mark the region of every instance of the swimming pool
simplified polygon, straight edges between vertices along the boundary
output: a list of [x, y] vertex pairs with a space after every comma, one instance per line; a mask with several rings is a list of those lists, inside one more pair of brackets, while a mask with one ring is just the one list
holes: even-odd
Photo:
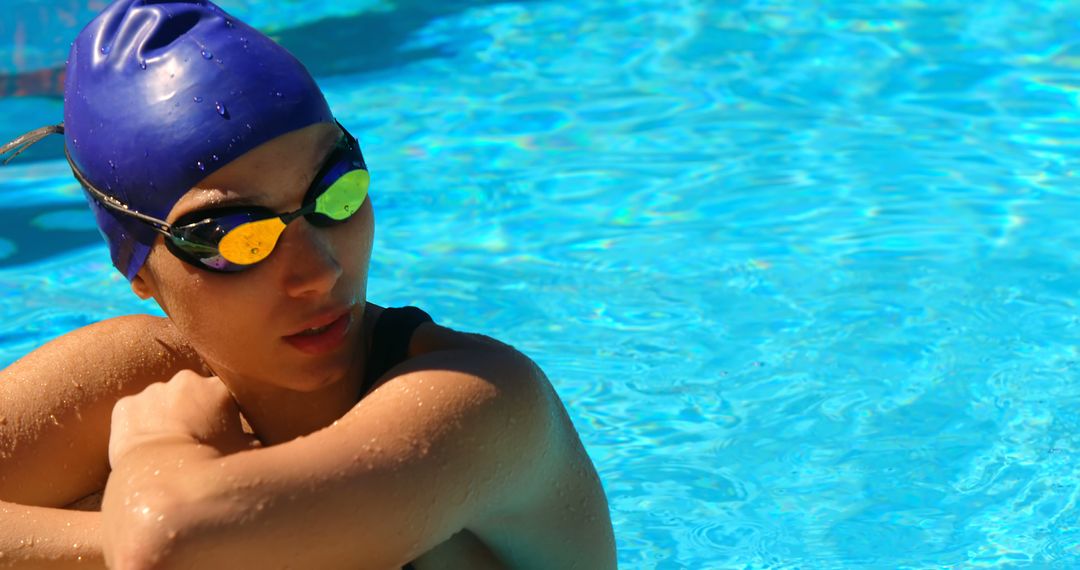
[[[381, 3], [291, 2], [263, 23], [317, 71], [335, 112], [361, 140], [372, 169], [378, 224], [369, 297], [382, 305], [419, 304], [448, 325], [488, 333], [521, 347], [544, 367], [566, 403], [608, 490], [623, 569], [790, 568], [1075, 567], [1080, 563], [1077, 452], [1080, 447], [1080, 355], [1076, 346], [1080, 193], [1076, 188], [1080, 80], [1079, 5], [1056, 2], [841, 2], [600, 0], [513, 2]], [[0, 358], [7, 363], [54, 335], [111, 315], [158, 310], [131, 295], [95, 235], [81, 198], [54, 149], [0, 171]], [[16, 131], [61, 118], [58, 100], [26, 96], [0, 100], [0, 128]], [[258, 2], [222, 2], [242, 17], [264, 13]], [[28, 76], [47, 63], [0, 68]], [[330, 54], [326, 46], [351, 45], [356, 35], [354, 52]]]

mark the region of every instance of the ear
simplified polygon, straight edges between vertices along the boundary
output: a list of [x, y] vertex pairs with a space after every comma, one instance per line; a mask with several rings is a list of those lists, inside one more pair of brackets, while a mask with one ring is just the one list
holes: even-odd
[[145, 262], [143, 266], [132, 280], [130, 284], [133, 292], [141, 299], [146, 300], [152, 298], [156, 298], [157, 288], [153, 274], [147, 266]]

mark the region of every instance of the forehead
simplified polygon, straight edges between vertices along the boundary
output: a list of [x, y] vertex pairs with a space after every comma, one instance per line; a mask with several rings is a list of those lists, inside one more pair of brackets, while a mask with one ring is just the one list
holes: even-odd
[[287, 190], [294, 190], [299, 186], [306, 187], [340, 136], [340, 131], [334, 123], [319, 123], [277, 137], [255, 148], [209, 175], [181, 197], [174, 206], [169, 216], [170, 220], [190, 211], [214, 205], [237, 201], [260, 203], [270, 207], [277, 198], [287, 200], [294, 197]]

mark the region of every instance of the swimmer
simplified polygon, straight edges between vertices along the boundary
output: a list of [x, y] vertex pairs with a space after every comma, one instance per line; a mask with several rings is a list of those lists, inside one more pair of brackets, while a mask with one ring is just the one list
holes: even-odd
[[0, 375], [0, 568], [140, 568], [607, 569], [616, 567], [611, 519], [600, 481], [559, 399], [539, 368], [520, 352], [495, 340], [442, 327], [418, 308], [384, 308], [367, 301], [367, 275], [374, 233], [369, 172], [358, 139], [333, 114], [304, 66], [272, 41], [206, 0], [119, 0], [112, 3], [77, 36], [67, 65], [63, 124], [37, 130], [0, 149], [9, 159], [40, 138], [61, 132], [74, 177], [82, 185], [115, 265], [139, 297], [156, 300], [168, 318], [127, 315], [67, 333], [15, 362]]

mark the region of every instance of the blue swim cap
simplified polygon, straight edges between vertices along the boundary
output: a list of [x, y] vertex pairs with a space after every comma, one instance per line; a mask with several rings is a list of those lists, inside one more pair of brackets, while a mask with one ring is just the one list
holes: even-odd
[[[237, 157], [278, 136], [320, 122], [333, 122], [333, 117], [318, 86], [302, 64], [274, 41], [205, 0], [115, 0], [79, 34], [71, 49], [66, 78], [64, 106], [65, 142], [72, 162], [90, 183], [141, 213], [164, 219], [178, 199], [205, 177]], [[100, 229], [109, 245], [113, 263], [130, 281], [142, 267], [158, 234], [146, 224], [103, 207], [88, 196]]]

